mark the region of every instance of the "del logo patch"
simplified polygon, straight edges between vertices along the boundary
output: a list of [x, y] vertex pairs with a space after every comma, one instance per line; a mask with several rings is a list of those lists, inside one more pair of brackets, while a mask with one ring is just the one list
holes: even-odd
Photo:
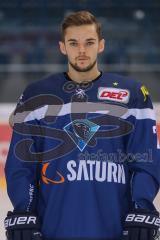
[[121, 89], [109, 87], [108, 88], [104, 87], [100, 87], [98, 90], [98, 99], [103, 100], [107, 100], [119, 102], [126, 103], [128, 103], [130, 95], [130, 94], [129, 90], [125, 89]]

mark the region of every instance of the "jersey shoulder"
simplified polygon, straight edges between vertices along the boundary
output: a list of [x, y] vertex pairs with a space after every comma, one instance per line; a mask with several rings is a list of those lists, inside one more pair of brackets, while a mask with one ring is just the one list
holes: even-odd
[[105, 75], [104, 73], [104, 78], [108, 78], [112, 83], [112, 86], [118, 91], [124, 90], [128, 92], [129, 96], [129, 100], [128, 105], [129, 108], [135, 107], [142, 108], [146, 108], [147, 106], [151, 108], [152, 108], [152, 105], [151, 100], [149, 95], [149, 91], [145, 85], [139, 81], [136, 80], [131, 77], [117, 74], [110, 73], [106, 73]]
[[56, 73], [58, 74], [53, 74], [46, 77], [40, 80], [34, 82], [28, 85], [24, 91], [25, 99], [28, 99], [35, 96], [42, 94], [51, 94], [55, 91], [56, 87], [62, 83], [64, 79], [63, 73]]
[[128, 89], [132, 91], [135, 91], [139, 89], [143, 84], [140, 82], [136, 80], [129, 76], [119, 75], [121, 74], [109, 73], [104, 73], [104, 78], [108, 78], [112, 81], [114, 86], [119, 87], [123, 87]]

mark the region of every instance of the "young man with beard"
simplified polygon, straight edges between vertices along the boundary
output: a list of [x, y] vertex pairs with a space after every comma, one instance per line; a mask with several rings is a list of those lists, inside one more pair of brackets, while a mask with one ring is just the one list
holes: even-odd
[[55, 74], [28, 86], [24, 92], [12, 116], [13, 134], [5, 169], [9, 196], [13, 204], [14, 211], [9, 213], [5, 220], [5, 226], [8, 240], [39, 240], [68, 239], [145, 240], [151, 240], [156, 239], [160, 222], [159, 215], [152, 203], [159, 189], [160, 175], [160, 160], [157, 139], [155, 118], [151, 101], [147, 89], [139, 83], [125, 77], [100, 71], [97, 64], [98, 55], [104, 51], [105, 41], [102, 36], [100, 24], [92, 14], [86, 11], [80, 11], [67, 16], [62, 24], [62, 39], [59, 43], [60, 51], [68, 58], [68, 72]]

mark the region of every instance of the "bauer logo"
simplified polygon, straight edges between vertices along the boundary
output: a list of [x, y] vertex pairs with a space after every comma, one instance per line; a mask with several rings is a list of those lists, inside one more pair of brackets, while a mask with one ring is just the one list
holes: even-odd
[[4, 224], [5, 228], [12, 227], [16, 225], [27, 225], [25, 224], [29, 225], [32, 224], [31, 227], [34, 223], [35, 226], [36, 224], [37, 219], [36, 216], [18, 216], [16, 217], [7, 217], [4, 222]]
[[160, 227], [160, 218], [156, 216], [152, 215], [134, 214], [128, 214], [126, 218], [126, 222], [132, 222], [141, 223], [145, 223], [150, 225], [154, 225], [158, 227]]
[[109, 88], [101, 87], [98, 90], [98, 99], [103, 100], [115, 101], [117, 102], [128, 103], [130, 95], [130, 94], [129, 90], [125, 89], [121, 89], [108, 87]]

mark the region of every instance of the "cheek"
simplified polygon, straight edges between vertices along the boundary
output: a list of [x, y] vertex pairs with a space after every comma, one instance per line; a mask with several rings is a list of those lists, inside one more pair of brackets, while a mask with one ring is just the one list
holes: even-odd
[[89, 56], [93, 56], [91, 57], [96, 58], [98, 54], [98, 47], [93, 47], [95, 48], [91, 49], [90, 53], [91, 55]]
[[92, 53], [91, 54], [95, 55], [98, 54], [98, 49], [99, 51], [98, 46], [99, 45], [95, 45], [95, 46], [88, 50]]
[[68, 58], [73, 59], [77, 56], [76, 54], [76, 50], [70, 49], [71, 48], [66, 48], [66, 51]]

